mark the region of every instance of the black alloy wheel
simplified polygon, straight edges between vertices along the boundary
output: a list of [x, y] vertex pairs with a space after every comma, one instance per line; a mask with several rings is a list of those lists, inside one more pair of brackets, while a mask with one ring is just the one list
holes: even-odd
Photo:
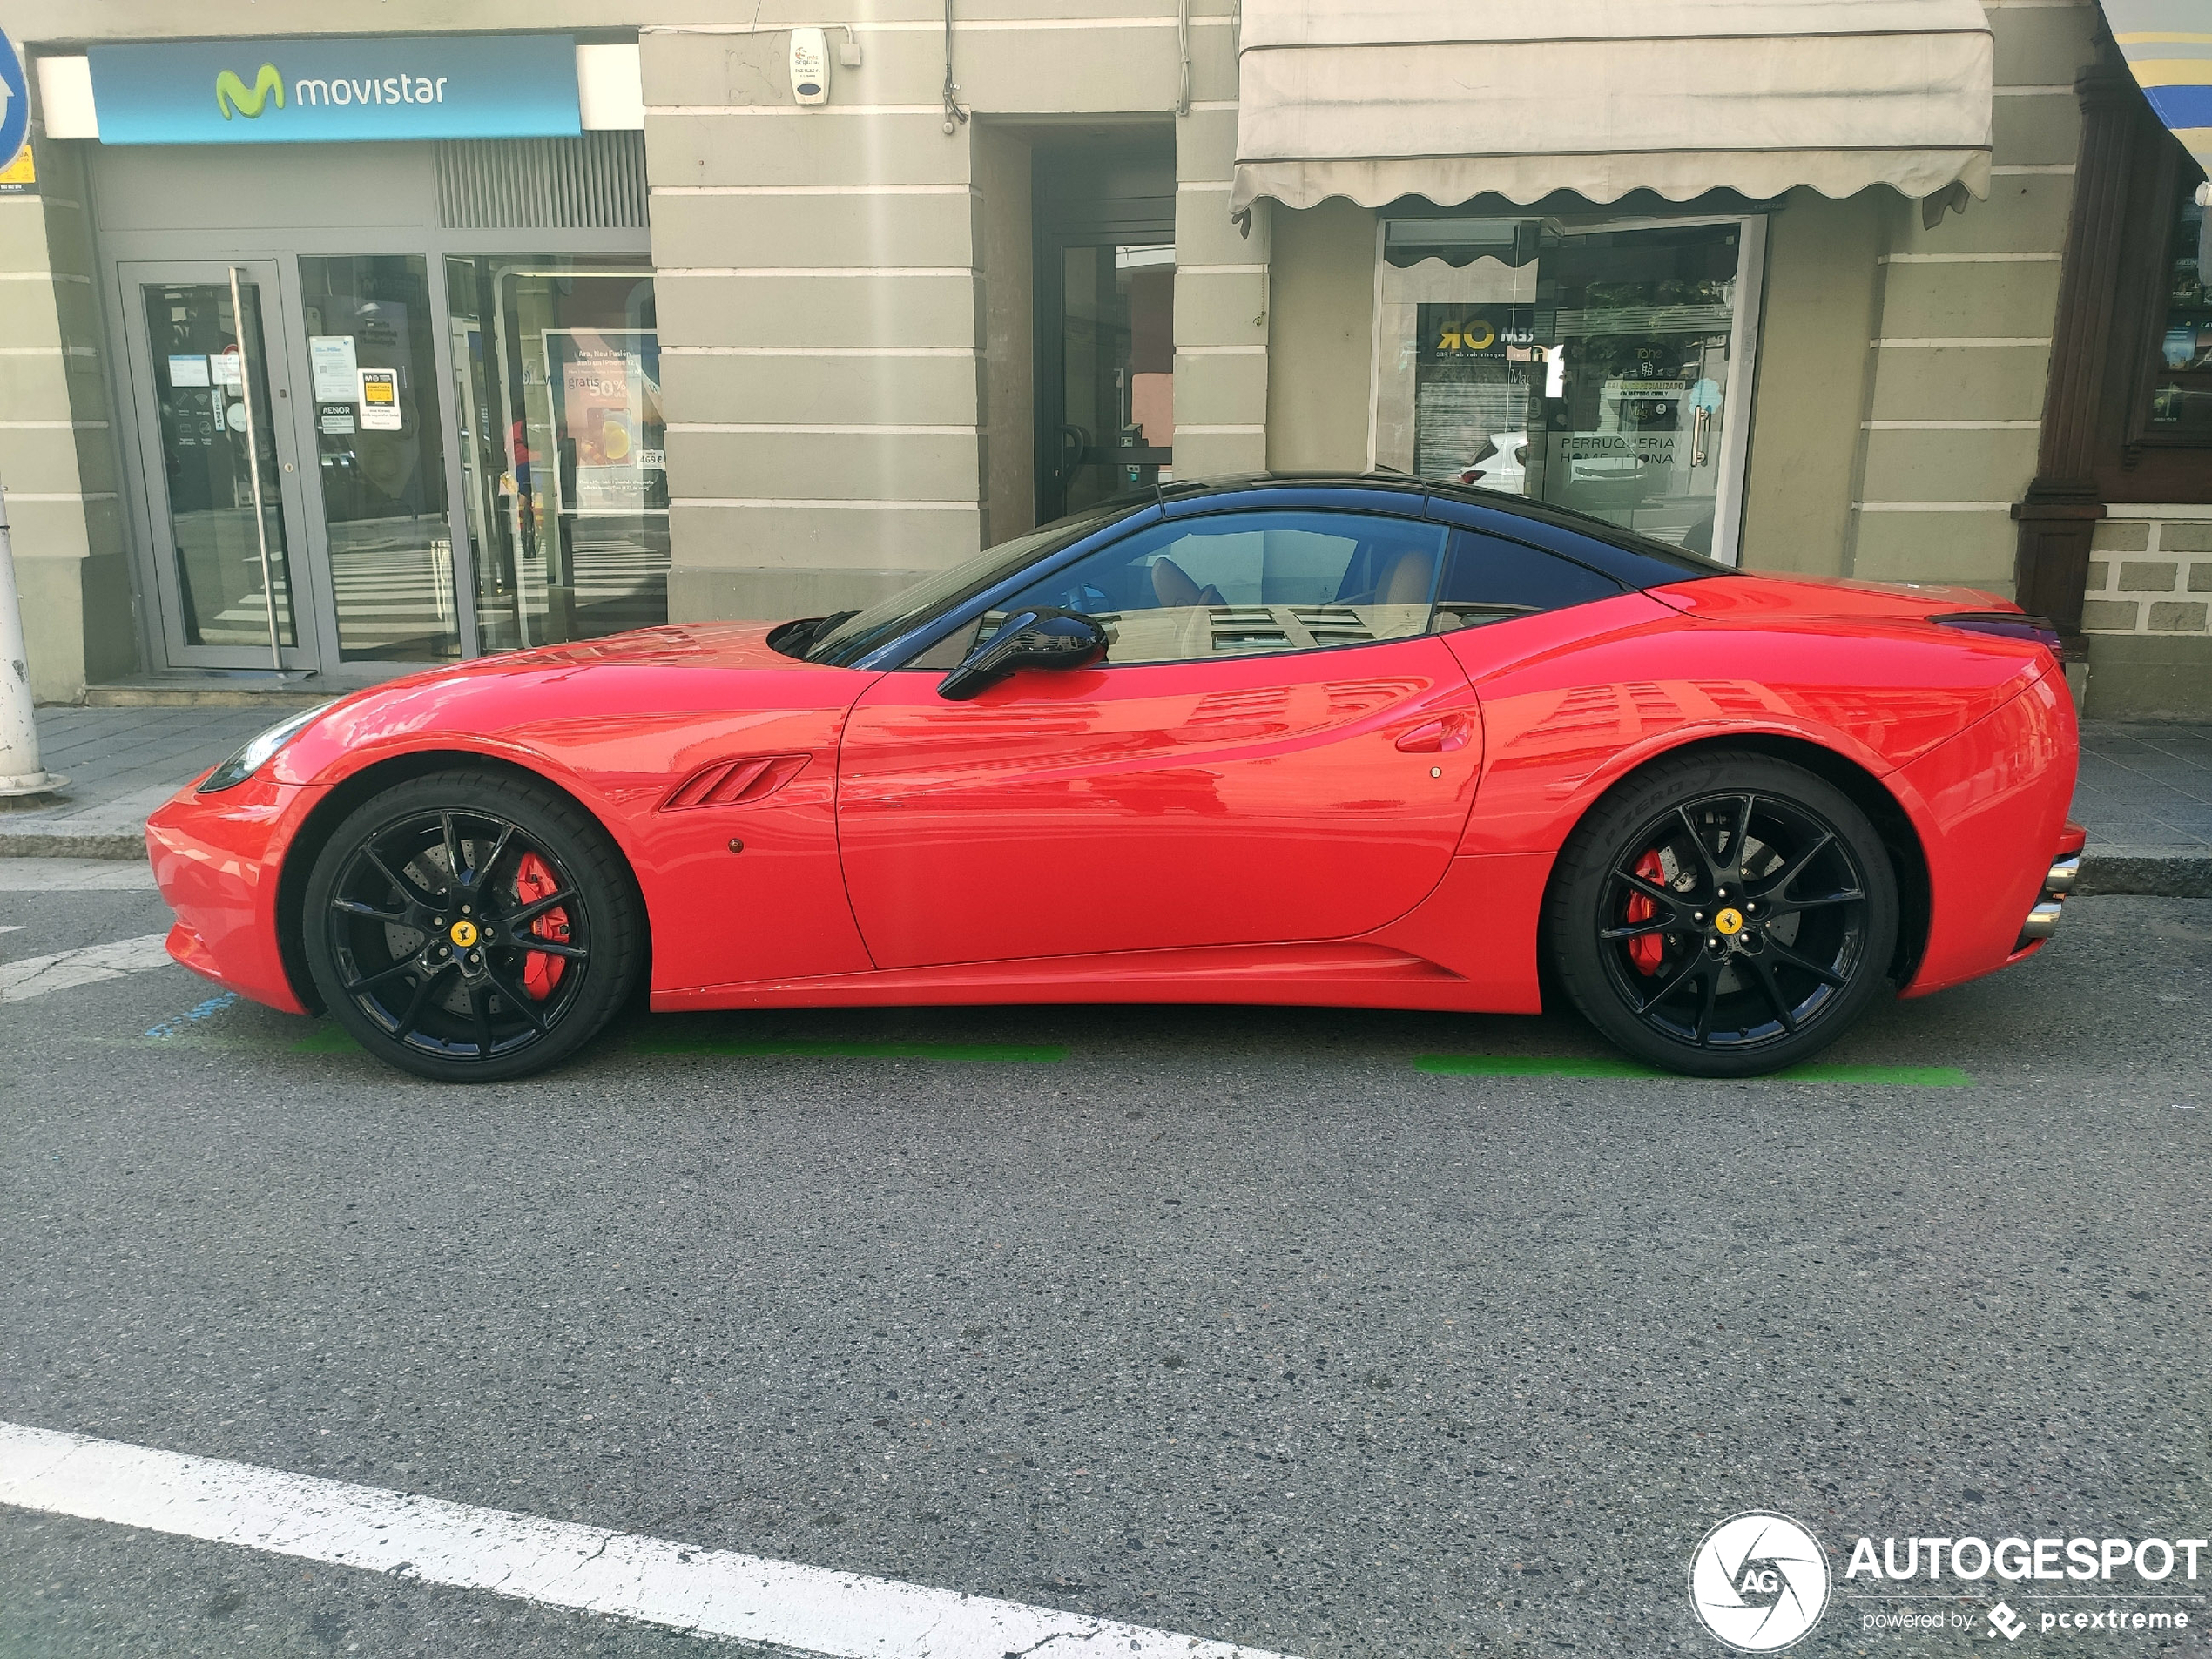
[[1895, 875], [1878, 836], [1856, 803], [1822, 779], [1764, 755], [1710, 752], [1649, 767], [1599, 804], [1563, 850], [1548, 907], [1548, 932], [1562, 981], [1584, 1015], [1614, 1042], [1651, 1062], [1697, 1076], [1735, 1076], [1772, 1071], [1803, 1061], [1839, 1036], [1885, 985], [1899, 925]]
[[371, 799], [341, 825], [319, 856], [305, 896], [302, 944], [327, 1008], [370, 1053], [404, 1069], [440, 1081], [491, 1081], [541, 1070], [595, 1035], [629, 996], [644, 959], [643, 909], [620, 854], [597, 824], [563, 795], [520, 776], [471, 771], [439, 773], [403, 783]]

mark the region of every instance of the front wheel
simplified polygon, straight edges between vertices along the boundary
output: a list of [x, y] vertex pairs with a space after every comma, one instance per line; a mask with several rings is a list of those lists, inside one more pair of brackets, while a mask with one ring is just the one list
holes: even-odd
[[494, 1081], [537, 1071], [563, 1058], [599, 1031], [629, 997], [645, 956], [642, 906], [620, 854], [598, 825], [566, 797], [527, 778], [474, 770], [441, 772], [404, 782], [372, 799], [342, 822], [318, 857], [305, 894], [302, 941], [311, 971], [330, 1011], [368, 1051], [408, 1071], [439, 1081]]
[[1586, 1017], [1616, 1045], [1661, 1067], [1702, 1076], [1742, 1076], [1770, 1072], [1805, 1060], [1839, 1036], [1885, 988], [1899, 927], [1896, 879], [1882, 842], [1864, 813], [1844, 793], [1812, 773], [1756, 752], [1710, 752], [1653, 766], [1599, 804], [1563, 848], [1547, 908], [1547, 934], [1563, 986]]

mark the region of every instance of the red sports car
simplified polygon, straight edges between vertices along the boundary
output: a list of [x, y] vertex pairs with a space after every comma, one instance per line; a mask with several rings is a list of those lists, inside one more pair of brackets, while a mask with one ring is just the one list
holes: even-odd
[[1749, 1076], [1801, 1061], [1834, 1039], [1888, 987], [1918, 996], [2007, 966], [2039, 948], [2072, 881], [2083, 835], [2066, 820], [2078, 752], [2074, 715], [2048, 626], [1985, 593], [1743, 573], [1582, 516], [1454, 485], [1348, 475], [1168, 485], [1004, 543], [866, 610], [784, 624], [682, 625], [473, 661], [352, 695], [275, 727], [160, 809], [147, 832], [180, 963], [280, 1010], [327, 1009], [374, 1054], [435, 1079], [501, 1079], [553, 1063], [587, 1041], [647, 983], [652, 1008], [1063, 1001], [1286, 1003], [1533, 1014], [1550, 987], [1631, 1054], [1701, 1076]]

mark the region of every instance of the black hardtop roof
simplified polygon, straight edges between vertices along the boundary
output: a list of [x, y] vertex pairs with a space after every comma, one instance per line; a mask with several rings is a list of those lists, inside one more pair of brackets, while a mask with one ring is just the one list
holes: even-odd
[[1633, 587], [1649, 587], [1687, 579], [1733, 573], [1736, 568], [1584, 513], [1502, 492], [1388, 471], [1345, 471], [1257, 473], [1171, 481], [1116, 498], [1131, 508], [1155, 502], [1163, 508], [1184, 507], [1210, 497], [1336, 489], [1402, 495], [1420, 502], [1421, 514], [1531, 543], [1599, 569]]

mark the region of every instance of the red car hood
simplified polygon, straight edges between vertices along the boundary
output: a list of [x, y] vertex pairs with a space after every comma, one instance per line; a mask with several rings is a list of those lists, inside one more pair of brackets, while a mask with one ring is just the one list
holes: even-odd
[[691, 741], [763, 729], [765, 717], [810, 711], [843, 711], [873, 675], [795, 660], [765, 644], [772, 624], [750, 622], [677, 624], [489, 657], [429, 671], [352, 694], [336, 703], [278, 757], [273, 772], [280, 782], [314, 783], [349, 770], [364, 753], [427, 745], [448, 736], [463, 739], [458, 746], [502, 750], [520, 759], [554, 749], [633, 746], [641, 756], [663, 746], [677, 755]]
[[768, 647], [765, 637], [778, 624], [758, 622], [704, 622], [662, 625], [590, 640], [539, 647], [480, 658], [397, 683], [411, 684], [420, 680], [613, 664], [696, 668], [792, 667], [796, 660]]

